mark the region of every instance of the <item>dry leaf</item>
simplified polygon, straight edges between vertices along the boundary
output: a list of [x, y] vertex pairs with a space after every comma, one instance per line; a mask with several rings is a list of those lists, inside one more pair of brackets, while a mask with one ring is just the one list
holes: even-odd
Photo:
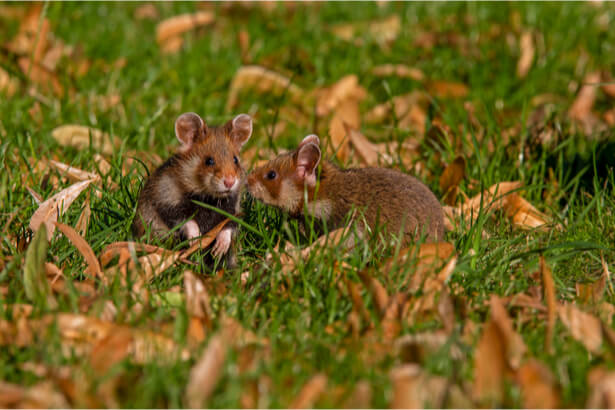
[[94, 149], [100, 150], [103, 154], [110, 155], [114, 154], [114, 146], [119, 145], [119, 141], [100, 130], [80, 125], [63, 125], [56, 128], [51, 132], [52, 136], [60, 145], [67, 146], [71, 146], [78, 149], [88, 148], [91, 142]]
[[57, 169], [60, 173], [64, 173], [71, 181], [76, 182], [80, 181], [93, 180], [95, 181], [100, 180], [100, 176], [97, 174], [81, 170], [81, 169], [53, 160], [48, 160], [48, 164], [53, 168]]
[[7, 408], [69, 408], [69, 404], [63, 394], [59, 392], [52, 382], [47, 380], [38, 383], [30, 387], [24, 387], [14, 384], [0, 381], [0, 407]]
[[513, 328], [512, 322], [508, 315], [502, 300], [498, 297], [492, 295], [490, 300], [491, 312], [491, 318], [501, 332], [505, 346], [506, 359], [511, 369], [516, 369], [520, 366], [521, 360], [527, 349], [521, 337]]
[[19, 83], [17, 79], [11, 77], [5, 70], [0, 67], [0, 93], [4, 93], [9, 97], [13, 96], [18, 89]]
[[318, 373], [311, 378], [303, 387], [289, 407], [290, 408], [298, 409], [313, 408], [315, 403], [327, 387], [327, 376], [322, 373]]
[[399, 15], [394, 14], [387, 18], [380, 20], [371, 22], [369, 25], [369, 33], [377, 42], [382, 43], [390, 43], [394, 41], [398, 36], [401, 30], [401, 20]]
[[88, 269], [86, 271], [100, 278], [103, 277], [102, 269], [99, 262], [89, 244], [70, 226], [56, 222], [55, 224], [58, 228], [73, 244], [77, 248], [84, 258], [88, 265]]
[[547, 307], [547, 326], [545, 338], [545, 350], [551, 354], [553, 350], [552, 343], [557, 316], [557, 302], [554, 282], [550, 268], [547, 266], [543, 255], [540, 258], [540, 267], [544, 292], [544, 297]]
[[337, 106], [329, 125], [329, 133], [331, 140], [331, 148], [339, 160], [344, 164], [349, 158], [349, 141], [347, 129], [360, 129], [360, 118], [359, 105], [357, 99], [347, 99]]
[[522, 78], [526, 77], [530, 69], [534, 59], [535, 51], [532, 33], [528, 31], [522, 33], [519, 43], [520, 51], [520, 56], [517, 65], [517, 77]]
[[217, 225], [204, 235], [188, 249], [182, 252], [181, 256], [182, 260], [186, 260], [191, 254], [200, 249], [204, 249], [208, 247], [215, 239], [218, 234], [224, 227], [229, 221], [229, 219], [225, 219]]
[[174, 36], [167, 39], [160, 45], [161, 52], [164, 54], [173, 54], [179, 51], [183, 45], [184, 41], [184, 37], [177, 35], [179, 36]]
[[135, 9], [134, 14], [135, 19], [140, 20], [148, 19], [149, 20], [154, 20], [158, 19], [159, 15], [158, 10], [152, 3], [145, 3]]
[[195, 274], [190, 271], [186, 271], [184, 274], [184, 284], [186, 300], [186, 309], [189, 315], [203, 320], [206, 325], [210, 326], [213, 316], [213, 312], [210, 305], [210, 298], [203, 283]]
[[207, 25], [214, 22], [215, 18], [213, 13], [205, 11], [201, 11], [193, 14], [185, 14], [172, 17], [162, 21], [156, 26], [156, 38], [159, 45], [161, 45], [168, 39], [180, 35], [185, 32], [200, 26]]
[[373, 123], [381, 122], [390, 117], [392, 111], [393, 112], [400, 128], [411, 130], [422, 136], [425, 132], [425, 127], [427, 116], [427, 110], [429, 103], [429, 99], [426, 93], [414, 91], [410, 93], [393, 97], [391, 104], [391, 101], [378, 105], [368, 112], [365, 117], [366, 121]]
[[440, 188], [444, 195], [444, 202], [449, 205], [454, 205], [457, 194], [457, 188], [459, 184], [463, 179], [465, 175], [465, 165], [466, 167], [465, 159], [461, 156], [457, 156], [454, 161], [445, 168], [439, 180]]
[[611, 371], [610, 372], [601, 367], [595, 367], [589, 371], [588, 375], [587, 375], [590, 392], [587, 399], [586, 408], [606, 408], [608, 409], [615, 408], [615, 372]]
[[287, 78], [280, 74], [260, 66], [251, 65], [240, 67], [233, 78], [230, 87], [226, 106], [226, 110], [229, 111], [238, 103], [239, 93], [243, 91], [255, 91], [260, 93], [264, 93], [268, 92], [276, 94], [282, 94], [287, 93], [293, 103], [301, 103], [304, 96], [304, 92]]
[[517, 371], [517, 379], [520, 386], [523, 399], [523, 407], [532, 409], [539, 408], [551, 409], [559, 407], [559, 393], [555, 385], [554, 377], [548, 368], [542, 363], [534, 359], [530, 359]]
[[371, 74], [375, 76], [395, 76], [403, 78], [408, 78], [412, 79], [416, 81], [423, 81], [425, 77], [424, 73], [420, 70], [416, 68], [400, 64], [387, 64], [375, 67], [371, 70]]
[[497, 404], [502, 402], [503, 394], [503, 385], [507, 367], [503, 335], [493, 320], [489, 320], [484, 326], [482, 334], [474, 353], [474, 373], [473, 396], [477, 401]]
[[332, 112], [343, 102], [350, 99], [356, 100], [357, 102], [365, 99], [367, 93], [365, 89], [359, 85], [358, 78], [355, 74], [351, 74], [343, 77], [330, 87], [323, 89], [318, 92], [318, 97], [316, 103], [316, 115], [320, 117], [324, 116]]
[[583, 344], [589, 352], [596, 354], [600, 352], [602, 341], [602, 333], [600, 320], [590, 314], [580, 310], [571, 304], [558, 307], [559, 317], [561, 321], [569, 331], [572, 337]]
[[597, 95], [597, 89], [601, 80], [601, 74], [596, 72], [586, 74], [584, 80], [584, 84], [579, 91], [577, 96], [572, 105], [568, 111], [568, 115], [573, 121], [577, 121], [582, 126], [584, 134], [589, 135], [600, 130], [602, 127], [598, 118], [592, 111]]
[[56, 194], [39, 205], [39, 208], [34, 213], [31, 218], [29, 226], [33, 231], [37, 231], [41, 224], [45, 224], [47, 230], [48, 238], [51, 238], [55, 228], [54, 222], [57, 222], [58, 218], [72, 203], [79, 195], [84, 190], [94, 181], [92, 180], [86, 180], [72, 185]]
[[405, 364], [396, 367], [391, 371], [390, 376], [392, 382], [393, 396], [390, 404], [390, 408], [414, 408], [418, 409], [427, 408], [442, 408], [446, 407], [461, 408], [470, 408], [475, 407], [469, 400], [458, 386], [452, 384], [444, 377], [430, 375], [415, 364]]
[[467, 96], [469, 92], [469, 88], [465, 84], [456, 82], [442, 81], [433, 81], [429, 83], [428, 89], [434, 96], [442, 98], [462, 98]]
[[186, 387], [185, 395], [187, 407], [194, 408], [200, 408], [205, 405], [205, 401], [208, 399], [215, 388], [221, 376], [226, 358], [228, 345], [221, 333], [211, 337], [207, 347], [200, 358], [191, 369], [188, 384]]
[[520, 182], [515, 181], [513, 182], [504, 182], [496, 183], [488, 189], [468, 200], [464, 203], [455, 208], [445, 207], [445, 212], [450, 217], [463, 216], [468, 220], [470, 219], [475, 220], [479, 217], [479, 210], [483, 209], [483, 212], [488, 212], [492, 210], [497, 210], [502, 208], [504, 204], [504, 198], [512, 192], [510, 191], [518, 190], [522, 186]]
[[346, 128], [349, 143], [350, 143], [364, 165], [369, 166], [374, 166], [378, 164], [379, 154], [379, 146], [371, 142], [360, 132], [356, 129]]
[[539, 228], [545, 231], [547, 222], [547, 217], [539, 211], [531, 204], [517, 193], [512, 193], [504, 198], [504, 209], [507, 216], [512, 219], [514, 225], [522, 229], [534, 229]]
[[31, 60], [27, 57], [20, 57], [17, 62], [23, 74], [28, 77], [31, 81], [44, 87], [45, 91], [51, 91], [61, 98], [64, 94], [64, 89], [56, 74], [40, 64]]

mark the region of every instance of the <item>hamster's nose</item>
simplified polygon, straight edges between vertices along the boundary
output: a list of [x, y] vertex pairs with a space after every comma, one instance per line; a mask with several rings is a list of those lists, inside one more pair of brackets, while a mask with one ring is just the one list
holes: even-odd
[[231, 178], [226, 178], [224, 179], [224, 183], [225, 187], [229, 189], [232, 188], [235, 183], [235, 178]]

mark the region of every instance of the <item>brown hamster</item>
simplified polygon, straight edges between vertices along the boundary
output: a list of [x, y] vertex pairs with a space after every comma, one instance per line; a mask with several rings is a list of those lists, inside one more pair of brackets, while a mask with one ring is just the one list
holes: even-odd
[[[248, 176], [248, 190], [252, 196], [266, 204], [278, 207], [296, 217], [303, 216], [305, 208], [313, 216], [325, 222], [329, 230], [341, 228], [347, 216], [353, 208], [362, 211], [367, 225], [372, 228], [378, 223], [386, 225], [387, 231], [397, 236], [403, 225], [404, 233], [402, 241], [405, 246], [425, 233], [428, 241], [442, 240], [444, 236], [443, 210], [438, 200], [428, 187], [417, 179], [395, 170], [383, 168], [340, 169], [333, 164], [325, 161], [320, 164], [321, 153], [319, 145], [320, 141], [316, 135], [309, 135], [300, 144], [296, 150], [280, 155], [266, 164], [252, 171]], [[308, 203], [304, 204], [305, 194]]]
[[[175, 133], [180, 143], [179, 149], [149, 177], [139, 196], [137, 211], [132, 227], [134, 235], [140, 237], [146, 232], [148, 226], [154, 236], [163, 238], [176, 226], [183, 225], [173, 233], [176, 241], [191, 240], [208, 232], [225, 218], [222, 214], [195, 204], [194, 200], [214, 206], [231, 214], [238, 214], [240, 190], [245, 173], [239, 160], [240, 149], [250, 138], [252, 131], [252, 119], [246, 114], [240, 114], [221, 127], [207, 126], [200, 116], [194, 113], [184, 113], [175, 121]], [[217, 257], [227, 253], [237, 228], [231, 220], [217, 236], [212, 253]]]

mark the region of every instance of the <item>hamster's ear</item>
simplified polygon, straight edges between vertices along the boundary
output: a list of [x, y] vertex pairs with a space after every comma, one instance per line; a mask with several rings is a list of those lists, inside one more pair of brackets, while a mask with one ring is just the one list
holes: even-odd
[[231, 141], [235, 144], [240, 148], [248, 141], [252, 133], [253, 128], [252, 121], [251, 117], [246, 114], [238, 114], [231, 122], [231, 130], [230, 135]]
[[182, 114], [178, 117], [175, 123], [175, 133], [177, 138], [181, 144], [181, 150], [187, 150], [197, 141], [205, 137], [207, 129], [206, 124], [200, 116], [192, 112]]
[[316, 186], [316, 170], [320, 160], [321, 152], [318, 146], [311, 142], [299, 145], [296, 161], [296, 170], [297, 176], [310, 186]]
[[299, 145], [299, 148], [309, 143], [316, 145], [318, 148], [320, 144], [319, 138], [318, 136], [314, 134], [310, 134], [303, 139]]

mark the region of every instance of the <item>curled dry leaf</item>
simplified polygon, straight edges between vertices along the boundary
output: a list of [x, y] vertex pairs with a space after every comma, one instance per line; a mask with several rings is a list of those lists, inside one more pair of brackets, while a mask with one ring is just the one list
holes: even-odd
[[93, 148], [99, 150], [104, 154], [109, 155], [113, 154], [115, 146], [119, 145], [119, 141], [100, 130], [82, 125], [63, 125], [56, 128], [51, 132], [52, 136], [60, 145], [67, 146], [71, 146], [78, 149], [81, 149], [89, 147], [91, 142]]
[[503, 385], [507, 367], [505, 355], [505, 345], [502, 334], [494, 320], [490, 320], [484, 325], [482, 333], [474, 354], [474, 369], [473, 398], [480, 402], [490, 402], [501, 403], [503, 396]]
[[532, 33], [527, 31], [522, 34], [519, 42], [520, 52], [520, 56], [517, 65], [517, 77], [522, 78], [526, 77], [530, 69], [534, 59], [535, 51]]
[[54, 223], [62, 233], [69, 239], [82, 255], [88, 265], [88, 269], [86, 271], [100, 278], [103, 278], [102, 268], [92, 249], [85, 239], [78, 234], [72, 227], [61, 223]]
[[370, 141], [360, 132], [356, 129], [346, 127], [349, 142], [352, 146], [363, 164], [367, 166], [374, 166], [378, 164], [379, 154], [379, 146]]
[[33, 231], [37, 231], [42, 224], [45, 224], [47, 235], [50, 239], [55, 229], [54, 223], [57, 222], [58, 218], [72, 203], [79, 195], [84, 190], [95, 180], [86, 180], [72, 185], [56, 194], [39, 205], [39, 207], [34, 213], [31, 218], [29, 226]]
[[490, 300], [491, 312], [491, 318], [498, 327], [503, 337], [505, 348], [506, 358], [510, 368], [515, 369], [519, 367], [521, 360], [527, 349], [520, 335], [513, 329], [513, 325], [511, 320], [502, 301], [499, 297], [492, 295]]
[[465, 169], [466, 165], [465, 160], [462, 156], [457, 156], [454, 161], [445, 168], [439, 180], [440, 188], [444, 195], [444, 202], [449, 205], [454, 205], [456, 199], [458, 186], [465, 176]]
[[358, 37], [363, 38], [367, 36], [371, 37], [377, 42], [381, 44], [386, 44], [395, 40], [398, 36], [401, 29], [401, 21], [399, 15], [393, 15], [383, 19], [370, 22], [366, 24], [362, 22], [358, 23], [344, 23], [333, 26], [331, 30], [336, 36], [344, 40], [349, 41], [355, 40], [355, 43], [363, 43]]
[[569, 118], [579, 123], [587, 136], [603, 128], [598, 117], [591, 111], [597, 98], [597, 89], [601, 80], [601, 75], [597, 72], [587, 73], [584, 79], [584, 83], [572, 105], [568, 111]]
[[468, 220], [476, 220], [479, 215], [479, 211], [487, 212], [500, 209], [504, 206], [504, 198], [513, 191], [521, 188], [522, 184], [517, 181], [512, 182], [504, 182], [496, 183], [488, 189], [468, 200], [464, 203], [455, 208], [445, 207], [445, 212], [449, 217], [453, 218], [457, 216], [462, 216]]
[[160, 46], [161, 52], [164, 54], [172, 54], [176, 53], [180, 50], [184, 43], [184, 37], [177, 35], [179, 36], [174, 36], [169, 38], [163, 42]]
[[162, 21], [156, 26], [156, 38], [159, 45], [161, 45], [170, 38], [178, 36], [187, 31], [189, 31], [197, 27], [210, 24], [215, 21], [215, 16], [213, 13], [206, 11], [202, 11], [192, 14], [185, 14], [172, 17]]
[[228, 112], [237, 104], [240, 92], [245, 91], [255, 91], [261, 93], [268, 93], [280, 94], [287, 93], [292, 101], [296, 103], [301, 103], [304, 95], [303, 90], [294, 84], [286, 77], [276, 72], [272, 71], [260, 66], [251, 65], [240, 67], [231, 82], [226, 108]]
[[20, 57], [17, 62], [19, 67], [24, 75], [28, 77], [30, 81], [39, 85], [42, 86], [45, 91], [54, 93], [61, 98], [64, 94], [64, 89], [57, 76], [55, 73], [49, 70], [36, 61], [33, 62], [29, 57]]
[[400, 64], [387, 64], [375, 67], [371, 70], [371, 74], [375, 76], [395, 76], [403, 78], [408, 78], [412, 79], [416, 81], [423, 81], [425, 77], [424, 73], [420, 70], [416, 68]]
[[211, 337], [207, 347], [200, 358], [191, 369], [188, 383], [186, 387], [185, 398], [187, 406], [191, 408], [200, 408], [205, 405], [205, 402], [210, 396], [217, 384], [222, 374], [224, 363], [226, 359], [228, 345], [224, 338], [221, 334], [217, 334]]
[[599, 353], [602, 345], [602, 334], [601, 323], [599, 319], [592, 315], [582, 311], [572, 304], [557, 307], [560, 320], [569, 331], [572, 337], [583, 344], [589, 351], [595, 354]]
[[[203, 324], [210, 328], [213, 317], [213, 313], [211, 308], [209, 295], [202, 281], [193, 273], [187, 270], [184, 274], [184, 284], [186, 300], [186, 310], [191, 317], [199, 321], [191, 321], [190, 328], [197, 327], [196, 331], [192, 332], [193, 335], [200, 335], [204, 336], [204, 332], [197, 329], [201, 329]], [[203, 340], [198, 336], [194, 339], [199, 342]]]
[[302, 388], [289, 407], [290, 408], [300, 409], [313, 408], [318, 399], [326, 389], [328, 380], [326, 375], [322, 373], [318, 373], [311, 378]]
[[545, 348], [547, 352], [552, 353], [553, 350], [552, 343], [557, 316], [557, 302], [554, 282], [550, 268], [547, 265], [543, 255], [540, 258], [540, 267], [544, 293], [544, 297], [547, 307], [547, 325], [545, 339]]
[[541, 362], [535, 359], [531, 359], [519, 368], [516, 376], [521, 389], [523, 400], [523, 408], [538, 408], [553, 409], [559, 407], [560, 397], [554, 378], [550, 370]]
[[366, 121], [372, 123], [376, 123], [381, 122], [391, 117], [391, 113], [394, 113], [394, 118], [398, 121], [397, 125], [401, 128], [410, 130], [415, 132], [419, 135], [425, 134], [425, 127], [427, 116], [427, 109], [429, 105], [429, 96], [423, 92], [415, 91], [410, 93], [393, 97], [392, 101], [377, 105], [368, 112], [365, 117]]
[[331, 86], [323, 89], [318, 92], [316, 104], [316, 115], [320, 117], [324, 116], [332, 112], [343, 102], [350, 99], [361, 101], [368, 95], [365, 89], [359, 85], [358, 78], [355, 74], [351, 74], [343, 77]]

